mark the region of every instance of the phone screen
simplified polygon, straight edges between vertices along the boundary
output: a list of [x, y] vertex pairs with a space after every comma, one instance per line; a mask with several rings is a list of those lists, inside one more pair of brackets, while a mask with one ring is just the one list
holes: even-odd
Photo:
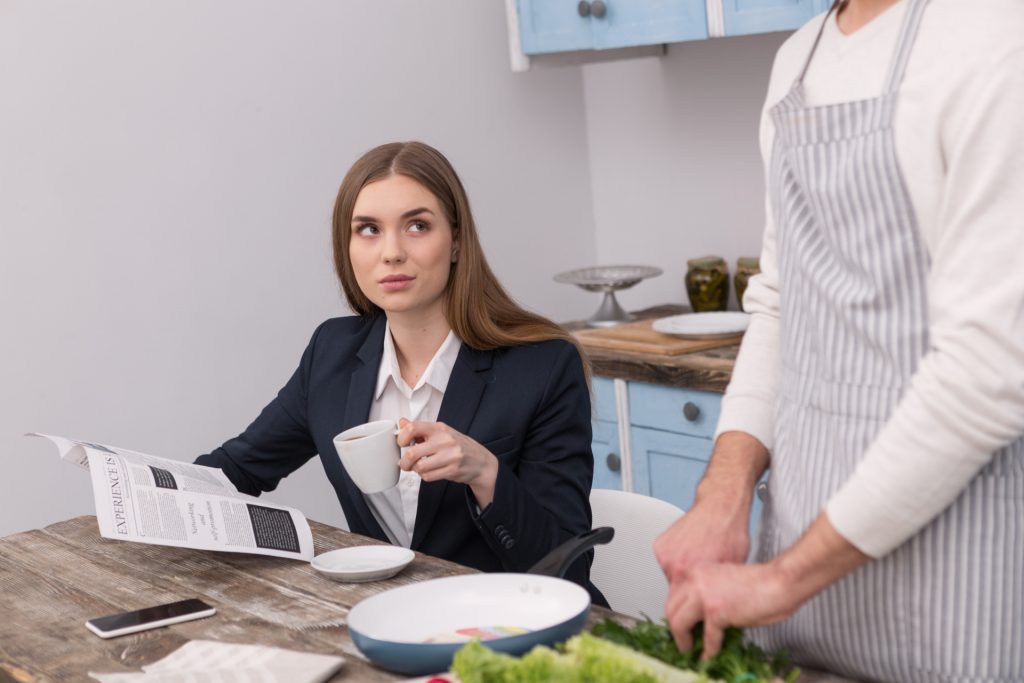
[[210, 610], [213, 607], [198, 599], [189, 599], [181, 601], [97, 618], [88, 621], [99, 631], [114, 631], [153, 622]]

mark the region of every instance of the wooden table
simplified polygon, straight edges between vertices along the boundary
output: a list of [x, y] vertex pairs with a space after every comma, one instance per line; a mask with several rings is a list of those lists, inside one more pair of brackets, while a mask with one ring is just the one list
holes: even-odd
[[[253, 555], [201, 551], [101, 539], [94, 516], [85, 516], [0, 539], [0, 683], [35, 681], [93, 681], [86, 672], [137, 671], [194, 639], [271, 645], [301, 651], [342, 655], [347, 662], [333, 681], [394, 681], [406, 678], [371, 666], [353, 645], [345, 625], [348, 609], [364, 598], [397, 586], [439, 577], [476, 572], [472, 569], [420, 553], [409, 567], [391, 580], [360, 584], [343, 584], [324, 579], [305, 562]], [[214, 617], [107, 640], [99, 639], [83, 626], [88, 618], [192, 597], [199, 597], [218, 609]], [[317, 554], [341, 547], [380, 543], [372, 539], [310, 521]], [[591, 625], [612, 612], [594, 607], [589, 620]]]
[[[189, 640], [202, 639], [277, 646], [300, 651], [342, 655], [347, 663], [331, 681], [397, 681], [405, 678], [374, 667], [355, 649], [345, 626], [347, 611], [363, 598], [397, 586], [439, 577], [476, 572], [460, 565], [418, 553], [415, 561], [396, 577], [386, 581], [361, 584], [334, 583], [320, 576], [305, 562], [253, 555], [201, 551], [101, 539], [94, 516], [84, 516], [0, 539], [0, 683], [47, 681], [93, 681], [86, 672], [136, 671], [170, 653]], [[218, 609], [214, 617], [107, 640], [99, 639], [83, 626], [88, 618], [192, 597], [199, 597]], [[380, 542], [310, 520], [317, 553], [343, 547]], [[799, 683], [844, 683], [838, 678], [803, 675]], [[588, 621], [588, 627], [614, 613], [594, 606]]]

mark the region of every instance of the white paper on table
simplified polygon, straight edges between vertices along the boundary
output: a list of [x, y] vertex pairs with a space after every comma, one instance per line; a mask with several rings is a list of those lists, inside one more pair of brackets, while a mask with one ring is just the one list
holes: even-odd
[[88, 469], [92, 481], [96, 514], [101, 535], [106, 538], [177, 547], [258, 554], [310, 561], [314, 552], [312, 535], [306, 517], [295, 508], [265, 502], [238, 491], [221, 469], [159, 457], [111, 446], [41, 434], [28, 434], [45, 438], [57, 445], [63, 459]]
[[161, 660], [143, 667], [143, 673], [88, 673], [102, 683], [237, 683], [242, 681], [257, 683], [323, 683], [342, 667], [344, 659], [339, 656], [300, 652], [261, 645], [224, 643], [206, 640], [195, 640], [187, 643]]

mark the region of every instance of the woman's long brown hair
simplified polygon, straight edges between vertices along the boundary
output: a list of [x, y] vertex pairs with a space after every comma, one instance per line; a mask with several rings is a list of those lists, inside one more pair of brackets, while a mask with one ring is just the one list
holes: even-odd
[[462, 342], [475, 349], [486, 350], [556, 339], [568, 341], [579, 349], [589, 384], [590, 372], [585, 353], [570, 333], [546, 318], [522, 308], [508, 295], [491, 270], [481, 248], [466, 192], [453, 167], [439, 151], [421, 142], [400, 142], [381, 145], [367, 152], [352, 165], [340, 187], [333, 213], [333, 249], [335, 268], [351, 310], [360, 315], [371, 316], [381, 311], [359, 288], [352, 269], [349, 251], [352, 215], [357, 196], [366, 185], [393, 175], [407, 176], [421, 184], [436, 197], [452, 228], [458, 251], [458, 259], [452, 266], [445, 293], [444, 311], [449, 325]]

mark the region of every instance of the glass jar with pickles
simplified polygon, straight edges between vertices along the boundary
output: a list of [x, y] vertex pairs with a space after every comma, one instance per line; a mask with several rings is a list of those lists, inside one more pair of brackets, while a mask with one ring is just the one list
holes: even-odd
[[727, 305], [729, 289], [729, 276], [726, 262], [720, 257], [708, 256], [687, 261], [688, 268], [685, 278], [686, 289], [693, 312], [725, 311]]
[[740, 257], [737, 261], [736, 271], [734, 277], [734, 282], [737, 300], [740, 310], [743, 311], [743, 296], [750, 279], [756, 274], [760, 273], [759, 258], [755, 257]]

